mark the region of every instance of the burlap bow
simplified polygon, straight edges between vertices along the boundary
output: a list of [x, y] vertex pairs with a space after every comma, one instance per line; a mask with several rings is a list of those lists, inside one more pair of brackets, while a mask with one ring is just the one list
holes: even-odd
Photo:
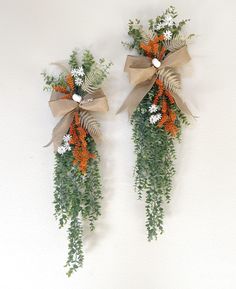
[[[61, 99], [63, 94], [56, 92], [52, 92], [51, 97], [49, 103], [52, 113], [54, 117], [62, 117], [58, 123], [54, 128], [52, 132], [52, 138], [50, 142], [45, 146], [49, 146], [53, 142], [55, 152], [60, 145], [61, 145], [63, 137], [67, 132], [74, 117], [74, 113], [77, 111], [81, 111], [83, 110], [87, 111], [100, 112], [104, 112], [108, 111], [108, 106], [107, 99], [105, 95], [101, 89], [97, 89], [93, 94], [87, 94], [83, 97], [83, 101], [79, 103], [71, 99]], [[96, 142], [99, 140], [99, 136], [91, 133], [91, 135]]]
[[[117, 113], [119, 113], [126, 109], [128, 110], [129, 115], [130, 117], [144, 97], [150, 90], [153, 86], [157, 78], [157, 73], [158, 69], [164, 69], [166, 67], [176, 68], [181, 66], [186, 63], [191, 59], [186, 46], [185, 46], [175, 52], [168, 54], [166, 58], [162, 61], [161, 66], [157, 68], [152, 65], [152, 59], [148, 57], [144, 56], [128, 56], [126, 61], [124, 71], [128, 72], [130, 84], [136, 85], [131, 92], [127, 97], [119, 109]], [[172, 93], [173, 96], [178, 107], [185, 113], [192, 115], [189, 109], [182, 99], [176, 93]]]

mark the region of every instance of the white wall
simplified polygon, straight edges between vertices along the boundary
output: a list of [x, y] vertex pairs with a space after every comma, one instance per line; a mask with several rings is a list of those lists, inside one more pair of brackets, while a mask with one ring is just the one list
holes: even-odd
[[[0, 47], [1, 111], [0, 115], [1, 137], [0, 187], [1, 191], [0, 210], [0, 288], [5, 289], [193, 289], [236, 289], [236, 252], [236, 226], [235, 143], [236, 138], [235, 119], [235, 34], [234, 11], [236, 7], [234, 0], [177, 1], [131, 0], [101, 0], [97, 1], [85, 0], [38, 0], [0, 1], [0, 27], [1, 43]], [[165, 233], [156, 242], [148, 243], [145, 236], [144, 215], [144, 204], [138, 200], [133, 190], [132, 170], [134, 162], [131, 128], [125, 114], [115, 117], [114, 112], [130, 90], [127, 77], [122, 71], [127, 52], [120, 43], [126, 36], [128, 18], [140, 17], [144, 21], [161, 13], [169, 4], [174, 4], [180, 12], [180, 17], [192, 19], [186, 31], [198, 34], [190, 48], [192, 63], [185, 67], [183, 81], [184, 93], [193, 110], [200, 118], [185, 130], [182, 144], [178, 148], [177, 174], [175, 178], [171, 204], [167, 208], [165, 223]], [[109, 97], [111, 111], [105, 116], [99, 116], [104, 133], [104, 143], [100, 150], [102, 155], [104, 182], [103, 216], [98, 224], [96, 234], [87, 239], [85, 267], [68, 280], [63, 267], [67, 252], [66, 231], [58, 229], [53, 214], [53, 150], [41, 148], [49, 140], [51, 130], [56, 121], [52, 118], [47, 102], [49, 95], [42, 91], [43, 82], [40, 73], [50, 62], [66, 58], [74, 47], [89, 48], [98, 56], [103, 56], [113, 61], [114, 65], [111, 76], [104, 89]]]

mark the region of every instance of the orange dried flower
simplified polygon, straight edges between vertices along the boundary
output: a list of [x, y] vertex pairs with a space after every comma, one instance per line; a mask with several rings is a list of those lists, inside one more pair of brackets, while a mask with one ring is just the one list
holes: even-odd
[[160, 127], [162, 127], [168, 119], [168, 116], [165, 112], [164, 114], [163, 112], [162, 117], [157, 126]]
[[152, 43], [158, 43], [160, 40], [160, 38], [157, 34], [153, 39], [152, 41], [151, 39]]
[[164, 115], [167, 111], [168, 105], [165, 99], [163, 99], [162, 102], [162, 112]]
[[140, 42], [140, 48], [144, 50], [149, 57], [153, 56], [153, 55], [161, 60], [164, 55], [165, 51], [164, 47], [162, 47], [160, 54], [159, 51], [160, 46], [159, 42], [164, 40], [164, 36], [162, 35], [158, 36], [157, 34], [155, 37], [146, 44], [142, 42], [141, 44]]
[[75, 91], [73, 90], [75, 89], [73, 76], [70, 74], [69, 73], [66, 77], [66, 82], [69, 87], [71, 91]]
[[154, 55], [157, 55], [158, 54], [159, 44], [155, 43], [152, 45], [152, 51]]
[[166, 51], [166, 48], [163, 46], [160, 51], [158, 57], [160, 61], [162, 60]]
[[[177, 135], [178, 129], [176, 125], [175, 124], [176, 117], [176, 113], [172, 110], [169, 108], [168, 107], [167, 111], [162, 114], [162, 117], [160, 121], [157, 126], [158, 127], [162, 127], [164, 125], [165, 130], [170, 133], [175, 137]], [[167, 102], [166, 103], [167, 105]]]
[[157, 85], [159, 89], [157, 94], [155, 95], [153, 103], [155, 105], [157, 105], [158, 101], [160, 97], [161, 96], [163, 95], [164, 87], [163, 82], [159, 79], [156, 80], [156, 85]]
[[154, 99], [153, 104], [153, 105], [157, 105], [159, 100], [159, 94], [157, 94]]
[[52, 88], [57, 92], [59, 92], [65, 94], [65, 95], [60, 98], [63, 99], [71, 99], [74, 92], [75, 87], [73, 78], [71, 74], [68, 74], [66, 77], [66, 82], [69, 88], [69, 90], [65, 87], [61, 85], [55, 86]]
[[172, 110], [169, 111], [169, 116], [170, 120], [174, 123], [176, 119], [176, 113]]
[[64, 95], [61, 99], [71, 99], [73, 94], [74, 93], [68, 93]]
[[152, 52], [152, 48], [148, 43], [148, 45], [144, 43], [140, 43], [140, 48], [141, 48], [148, 54], [150, 54]]
[[178, 133], [178, 129], [174, 123], [170, 121], [171, 122], [166, 122], [164, 126], [166, 131], [172, 134], [172, 136], [176, 137], [177, 133]]
[[175, 102], [175, 101], [171, 93], [167, 90], [165, 90], [165, 96], [167, 96], [171, 104], [174, 104]]
[[59, 85], [55, 86], [53, 86], [54, 91], [66, 94], [68, 93], [67, 89], [63, 86]]
[[80, 120], [78, 112], [76, 112], [74, 116], [74, 119], [70, 127], [70, 133], [71, 137], [70, 144], [73, 144], [74, 146], [72, 153], [74, 158], [73, 163], [75, 165], [77, 165], [82, 174], [85, 174], [87, 170], [88, 161], [92, 158], [96, 158], [96, 155], [90, 153], [87, 148], [87, 143], [86, 139], [87, 133], [85, 129], [80, 125]]
[[161, 105], [162, 109], [161, 108], [162, 113], [162, 117], [158, 124], [157, 123], [157, 127], [161, 128], [163, 126], [166, 131], [170, 133], [175, 137], [176, 136], [178, 132], [178, 128], [175, 124], [176, 118], [176, 114], [169, 106], [167, 99], [169, 100], [170, 104], [174, 104], [175, 102], [174, 98], [170, 92], [164, 88], [164, 86], [163, 82], [159, 79], [157, 79], [155, 83], [158, 87], [158, 91], [154, 98], [153, 105], [157, 105], [160, 98], [162, 95], [162, 101]]

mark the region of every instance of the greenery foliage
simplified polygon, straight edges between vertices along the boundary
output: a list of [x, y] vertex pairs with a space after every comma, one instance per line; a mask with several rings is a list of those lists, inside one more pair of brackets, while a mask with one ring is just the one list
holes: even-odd
[[[129, 20], [128, 27], [128, 34], [131, 38], [131, 42], [123, 42], [124, 46], [125, 46], [130, 49], [136, 49], [139, 53], [140, 54], [144, 54], [143, 50], [140, 48], [140, 44], [144, 39], [145, 35], [145, 29], [138, 18], [134, 20]], [[158, 34], [159, 35], [160, 35], [166, 30], [166, 26], [164, 25], [159, 29], [157, 29], [158, 25], [164, 23], [164, 20], [167, 15], [171, 16], [173, 19], [177, 19], [178, 14], [174, 7], [170, 6], [162, 15], [158, 16], [154, 19], [150, 19], [148, 22], [148, 28], [149, 32], [153, 32]], [[173, 27], [167, 29], [172, 32], [173, 38], [179, 34], [184, 26], [188, 23], [189, 19], [185, 19], [177, 23], [175, 20]]]
[[[80, 171], [74, 162], [74, 156], [71, 149], [62, 154], [55, 152], [55, 159], [54, 182], [54, 196], [55, 216], [59, 223], [60, 228], [66, 226], [68, 233], [68, 257], [65, 265], [68, 269], [67, 274], [69, 276], [80, 267], [83, 265], [84, 256], [83, 247], [83, 237], [84, 227], [89, 227], [92, 232], [95, 228], [95, 223], [101, 213], [101, 207], [100, 202], [102, 198], [101, 183], [101, 178], [99, 170], [99, 157], [94, 140], [87, 131], [85, 140], [86, 144], [86, 148], [92, 156], [88, 161], [88, 165], [85, 173]], [[80, 62], [78, 58], [77, 52], [73, 51], [68, 62], [71, 70], [82, 67], [85, 74], [84, 80], [92, 71], [91, 82], [96, 83], [96, 88], [100, 87], [103, 81], [107, 76], [111, 63], [106, 63], [103, 58], [96, 62], [90, 51], [85, 50]], [[52, 90], [56, 87], [68, 89], [68, 82], [66, 82], [66, 71], [56, 76], [50, 75], [45, 72], [43, 74], [46, 90]], [[84, 96], [87, 92], [81, 86], [73, 83], [74, 92]], [[81, 110], [81, 115], [86, 114], [87, 119], [88, 112]], [[98, 122], [92, 121], [97, 125]]]
[[[176, 115], [175, 125], [178, 131], [175, 136], [169, 132], [165, 130], [164, 126], [160, 127], [149, 122], [150, 114], [149, 109], [152, 105], [155, 97], [158, 93], [159, 89], [158, 85], [154, 85], [147, 95], [143, 99], [131, 117], [131, 121], [133, 128], [133, 135], [136, 157], [136, 161], [134, 173], [135, 175], [135, 188], [138, 194], [139, 200], [145, 195], [146, 209], [146, 225], [149, 241], [157, 238], [158, 234], [163, 233], [164, 205], [169, 202], [171, 198], [172, 180], [175, 173], [175, 169], [174, 162], [176, 157], [175, 148], [175, 144], [176, 140], [180, 140], [183, 125], [188, 125], [187, 117], [180, 111], [175, 102], [173, 103], [166, 99], [168, 106]], [[149, 25], [148, 32], [146, 32], [138, 19], [129, 22], [129, 29], [128, 33], [131, 38], [131, 42], [123, 44], [130, 49], [135, 49], [140, 55], [145, 55], [145, 51], [139, 46], [143, 42], [147, 42], [146, 37], [151, 39], [157, 35], [162, 35], [165, 28], [164, 24], [162, 28], [157, 30], [158, 25], [164, 21], [166, 15], [170, 15], [174, 20], [177, 16], [177, 13], [173, 7], [169, 7], [162, 15], [150, 20]], [[184, 20], [178, 23], [174, 22], [173, 26], [170, 29], [172, 33], [173, 39], [179, 34], [182, 28], [189, 20]], [[159, 112], [161, 113], [163, 100], [165, 98], [164, 94], [159, 97], [159, 102], [157, 106]], [[166, 54], [170, 53], [167, 49]]]
[[[175, 156], [175, 139], [171, 134], [166, 132], [163, 128], [158, 128], [149, 123], [149, 113], [148, 109], [151, 105], [157, 89], [153, 87], [151, 91], [147, 94], [132, 116], [131, 121], [133, 128], [133, 137], [135, 148], [136, 157], [135, 174], [135, 187], [138, 193], [139, 199], [142, 199], [143, 194], [145, 193], [146, 201], [146, 224], [148, 235], [148, 240], [151, 240], [157, 237], [158, 233], [163, 233], [164, 203], [170, 201], [171, 197], [170, 193], [172, 188], [172, 178], [175, 172], [174, 164]], [[178, 117], [176, 123], [179, 130], [177, 137], [180, 140], [182, 124], [188, 124], [188, 123], [185, 115], [175, 106]]]
[[101, 213], [100, 201], [102, 197], [101, 188], [101, 179], [99, 171], [99, 159], [95, 144], [92, 138], [88, 135], [87, 139], [90, 151], [98, 157], [90, 160], [86, 175], [83, 175], [76, 166], [72, 166], [73, 157], [70, 151], [62, 155], [56, 153], [55, 158], [56, 159], [54, 181], [55, 188], [54, 195], [55, 215], [59, 222], [60, 228], [64, 227], [69, 221], [68, 236], [69, 243], [68, 248], [68, 257], [66, 265], [69, 269], [67, 274], [69, 276], [80, 267], [83, 265], [84, 254], [83, 253], [83, 244], [82, 240], [83, 234], [83, 226], [82, 221], [87, 221], [92, 232], [95, 228], [95, 222]]

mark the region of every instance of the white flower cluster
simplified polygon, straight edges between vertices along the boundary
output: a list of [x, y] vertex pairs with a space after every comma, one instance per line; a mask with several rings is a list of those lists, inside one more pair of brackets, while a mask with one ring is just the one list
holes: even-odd
[[171, 28], [173, 27], [175, 23], [173, 17], [172, 16], [167, 14], [164, 19], [164, 23], [166, 27], [167, 26]]
[[171, 40], [172, 36], [172, 32], [169, 30], [167, 30], [163, 33], [165, 40]]
[[158, 108], [159, 110], [159, 106], [158, 106], [154, 104], [149, 107], [149, 111], [150, 113], [154, 113], [157, 112]]
[[62, 155], [67, 151], [71, 151], [71, 148], [69, 143], [71, 139], [71, 135], [70, 134], [66, 134], [63, 138], [63, 145], [59, 146], [57, 152], [58, 150], [58, 153]]
[[158, 105], [154, 105], [153, 103], [153, 105], [149, 107], [149, 112], [151, 113], [155, 113], [157, 114], [152, 114], [149, 119], [149, 120], [151, 124], [155, 124], [162, 118], [162, 114], [160, 112], [156, 113], [160, 108]]
[[149, 120], [151, 124], [155, 124], [162, 118], [162, 114], [160, 113], [156, 113], [158, 114], [152, 115], [150, 116]]
[[75, 84], [79, 86], [81, 86], [83, 82], [83, 79], [82, 78], [85, 74], [83, 68], [84, 67], [78, 67], [80, 68], [72, 69], [71, 74], [74, 78], [75, 80]]
[[163, 32], [165, 39], [166, 40], [170, 40], [172, 37], [172, 31], [171, 33], [170, 28], [172, 28], [175, 24], [173, 17], [171, 15], [167, 14], [168, 15], [165, 15], [164, 19], [154, 27], [157, 31], [162, 29], [166, 29], [164, 33]]

